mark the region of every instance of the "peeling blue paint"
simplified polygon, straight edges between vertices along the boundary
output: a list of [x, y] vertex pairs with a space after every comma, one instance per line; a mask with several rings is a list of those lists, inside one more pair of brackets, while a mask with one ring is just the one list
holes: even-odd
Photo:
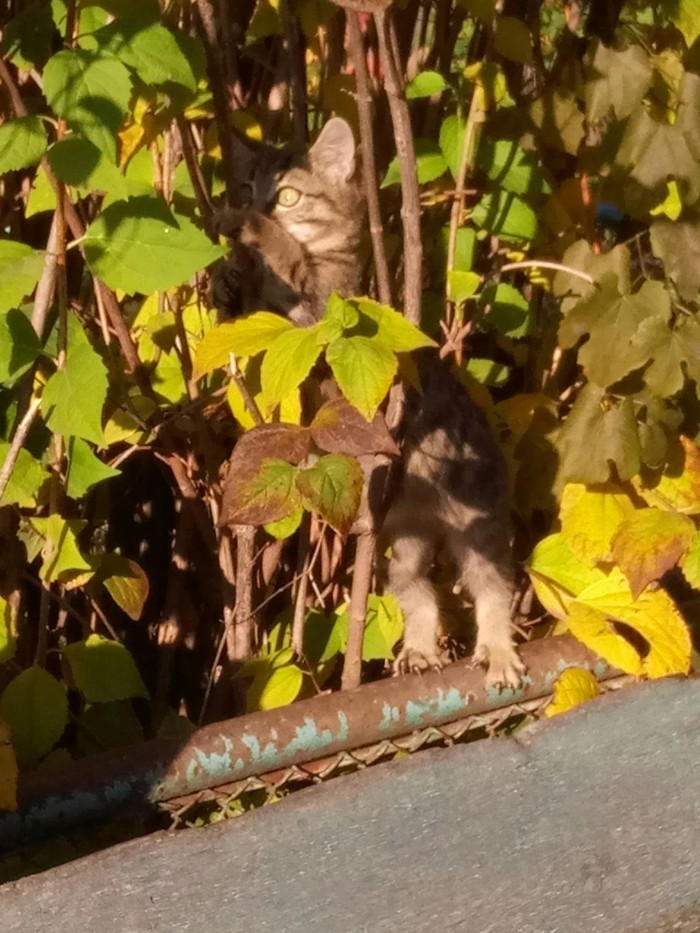
[[378, 726], [378, 730], [380, 733], [388, 730], [392, 728], [392, 724], [400, 722], [400, 713], [398, 707], [385, 703], [382, 709], [382, 718]]
[[349, 732], [347, 716], [339, 711], [338, 718], [340, 727], [337, 733], [333, 734], [329, 728], [319, 731], [312, 717], [305, 717], [303, 726], [297, 727], [295, 737], [290, 741], [281, 754], [282, 756], [293, 755], [302, 750], [308, 750], [314, 752], [321, 752], [334, 742], [343, 742], [347, 740]]
[[[261, 749], [259, 739], [254, 735], [250, 734], [246, 734], [241, 737], [241, 741], [249, 748], [251, 762], [266, 768], [272, 768], [278, 764], [279, 754], [279, 750], [274, 742], [269, 742]], [[277, 737], [277, 730], [272, 730], [275, 740]]]
[[446, 694], [442, 689], [438, 689], [437, 696], [418, 701], [408, 700], [405, 707], [405, 724], [417, 727], [423, 725], [424, 718], [443, 717], [451, 716], [465, 710], [469, 704], [469, 698], [464, 696], [455, 688], [451, 688]]
[[187, 780], [194, 783], [196, 778], [201, 777], [202, 774], [214, 778], [225, 778], [230, 774], [232, 769], [231, 752], [233, 748], [233, 743], [227, 736], [219, 736], [226, 751], [222, 754], [212, 752], [208, 754], [197, 748], [193, 749], [194, 756], [188, 764], [187, 771]]

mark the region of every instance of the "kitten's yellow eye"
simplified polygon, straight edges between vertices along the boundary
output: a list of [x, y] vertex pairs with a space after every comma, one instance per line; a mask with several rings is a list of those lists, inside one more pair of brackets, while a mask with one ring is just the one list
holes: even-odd
[[297, 204], [301, 196], [301, 192], [294, 188], [289, 186], [285, 186], [280, 189], [277, 195], [277, 204], [286, 208], [291, 207]]

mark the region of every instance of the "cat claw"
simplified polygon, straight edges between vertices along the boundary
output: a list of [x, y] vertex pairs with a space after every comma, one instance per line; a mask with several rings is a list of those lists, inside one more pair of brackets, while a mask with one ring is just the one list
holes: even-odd
[[407, 673], [421, 674], [430, 669], [437, 671], [442, 670], [445, 665], [445, 661], [437, 654], [433, 651], [423, 651], [413, 648], [404, 646], [394, 662], [393, 667], [393, 672], [394, 676]]
[[486, 667], [485, 685], [487, 690], [492, 688], [500, 691], [507, 688], [517, 690], [522, 685], [522, 678], [526, 671], [526, 667], [520, 658], [516, 650], [512, 645], [504, 646], [497, 646], [482, 644], [476, 647], [472, 657], [472, 667]]

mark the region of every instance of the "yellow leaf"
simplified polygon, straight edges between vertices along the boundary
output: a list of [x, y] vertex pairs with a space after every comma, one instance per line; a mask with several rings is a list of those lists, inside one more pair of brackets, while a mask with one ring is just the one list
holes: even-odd
[[562, 619], [566, 617], [568, 605], [582, 590], [599, 580], [605, 580], [605, 575], [602, 571], [584, 564], [575, 557], [561, 534], [553, 534], [542, 540], [533, 551], [528, 561], [528, 570], [536, 595], [546, 610], [556, 618]]
[[611, 623], [599, 610], [578, 602], [572, 602], [566, 623], [568, 631], [591, 650], [598, 654], [612, 665], [625, 673], [640, 676], [643, 672], [642, 661], [637, 651], [625, 638], [616, 631]]
[[588, 487], [580, 484], [567, 484], [563, 491], [560, 514], [562, 536], [572, 552], [579, 560], [590, 564], [611, 559], [610, 547], [612, 538], [622, 520], [636, 512], [633, 503], [620, 487], [613, 483], [607, 483]]
[[599, 695], [600, 691], [598, 683], [592, 672], [581, 668], [568, 668], [562, 672], [555, 685], [553, 701], [545, 708], [545, 715], [551, 717], [567, 711]]
[[677, 183], [673, 178], [666, 181], [667, 193], [665, 199], [648, 212], [653, 216], [657, 216], [663, 214], [673, 221], [677, 220], [683, 209], [683, 205]]
[[634, 487], [647, 504], [669, 511], [681, 512], [685, 514], [700, 514], [700, 451], [694, 441], [687, 437], [681, 435], [679, 445], [673, 453], [671, 462], [655, 484], [648, 487], [639, 476], [633, 477], [632, 482]]
[[654, 508], [644, 508], [636, 511], [622, 522], [614, 536], [612, 544], [612, 555], [629, 581], [634, 599], [652, 582], [658, 580], [675, 565], [686, 552], [695, 533], [694, 522], [687, 516]]
[[654, 678], [675, 674], [687, 674], [690, 666], [691, 644], [689, 631], [675, 604], [664, 590], [646, 591], [634, 600], [628, 583], [619, 568], [614, 568], [608, 576], [594, 583], [578, 594], [578, 601], [598, 610], [610, 618], [628, 625], [640, 634], [649, 645], [649, 652], [643, 660], [643, 670], [646, 676]]
[[689, 548], [681, 564], [681, 569], [686, 579], [691, 586], [700, 591], [700, 532], [697, 532], [694, 536]]

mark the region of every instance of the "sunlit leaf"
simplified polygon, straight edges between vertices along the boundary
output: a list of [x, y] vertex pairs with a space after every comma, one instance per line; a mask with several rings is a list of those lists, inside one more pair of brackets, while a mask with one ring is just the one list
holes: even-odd
[[600, 694], [600, 689], [597, 679], [591, 671], [580, 668], [568, 668], [562, 672], [555, 683], [553, 699], [545, 709], [545, 716], [552, 717], [565, 712], [594, 698]]
[[561, 532], [562, 537], [572, 552], [579, 560], [589, 564], [609, 560], [611, 556], [611, 541], [621, 522], [635, 513], [635, 508], [629, 496], [618, 486], [612, 483], [587, 487], [579, 484], [567, 484], [563, 491], [560, 510]]
[[[31, 295], [43, 271], [45, 256], [43, 252], [35, 250], [23, 243], [6, 239], [0, 239], [0, 312], [19, 307], [23, 300]], [[4, 338], [4, 334], [0, 333], [0, 338]]]
[[691, 438], [681, 435], [672, 450], [669, 462], [661, 475], [652, 479], [635, 476], [631, 479], [635, 489], [648, 505], [662, 509], [690, 515], [700, 514], [700, 450]]
[[242, 524], [258, 525], [278, 521], [290, 515], [301, 504], [301, 495], [296, 485], [297, 469], [282, 459], [267, 458], [256, 464], [249, 470], [238, 471], [229, 469], [223, 481], [223, 496], [220, 523], [229, 525]]
[[0, 128], [0, 174], [29, 167], [38, 163], [46, 150], [47, 142], [47, 136], [43, 121], [40, 117], [33, 115], [6, 121]]
[[296, 480], [297, 487], [303, 497], [305, 507], [317, 513], [341, 534], [347, 533], [351, 527], [359, 507], [363, 484], [363, 474], [360, 465], [354, 458], [339, 454], [329, 454], [320, 458], [313, 466], [298, 473]]
[[687, 516], [654, 508], [643, 508], [625, 516], [614, 534], [612, 541], [612, 556], [629, 581], [632, 594], [635, 598], [651, 583], [660, 579], [666, 572], [674, 567], [686, 552], [695, 533], [694, 522]]
[[570, 605], [565, 624], [567, 630], [592, 651], [599, 655], [614, 667], [628, 674], [641, 677], [643, 671], [642, 660], [638, 652], [614, 627], [613, 623], [599, 610], [574, 600]]
[[86, 640], [66, 645], [61, 652], [69, 664], [75, 685], [89, 702], [107, 702], [135, 697], [149, 698], [148, 692], [131, 655], [123, 644], [93, 633]]
[[345, 398], [368, 420], [373, 420], [379, 406], [386, 396], [396, 373], [398, 364], [393, 352], [375, 340], [360, 335], [347, 338], [343, 337], [330, 344], [326, 352], [326, 359]]
[[66, 485], [66, 491], [69, 497], [79, 499], [93, 486], [108, 479], [120, 475], [120, 471], [105, 464], [95, 455], [87, 442], [78, 437], [73, 437], [70, 442], [68, 456], [68, 469]]
[[277, 337], [294, 329], [294, 325], [286, 319], [270, 312], [260, 311], [242, 317], [233, 322], [226, 322], [216, 327], [206, 334], [198, 344], [195, 353], [193, 377], [198, 378], [229, 363], [231, 353], [241, 357], [251, 357], [267, 349]]

